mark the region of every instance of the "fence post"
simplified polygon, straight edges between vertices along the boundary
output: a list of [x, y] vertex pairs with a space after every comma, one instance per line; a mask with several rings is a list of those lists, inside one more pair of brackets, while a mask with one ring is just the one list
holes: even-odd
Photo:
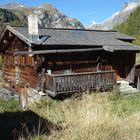
[[54, 75], [53, 78], [53, 91], [56, 95], [56, 80]]

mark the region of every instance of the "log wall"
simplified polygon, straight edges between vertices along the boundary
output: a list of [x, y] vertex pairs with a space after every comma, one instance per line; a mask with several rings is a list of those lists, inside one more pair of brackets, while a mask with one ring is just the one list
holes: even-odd
[[14, 52], [19, 51], [26, 51], [28, 50], [28, 46], [27, 46], [20, 41], [19, 39], [15, 38], [14, 38], [12, 42], [8, 45], [5, 52], [4, 51], [2, 55], [3, 63], [2, 69], [3, 73], [3, 77], [5, 81], [5, 86], [11, 90], [15, 90], [15, 92], [20, 93], [20, 90], [26, 86], [30, 85], [31, 87], [36, 88], [36, 87], [38, 80], [37, 73], [35, 69], [34, 68], [34, 58], [29, 56], [14, 56]]

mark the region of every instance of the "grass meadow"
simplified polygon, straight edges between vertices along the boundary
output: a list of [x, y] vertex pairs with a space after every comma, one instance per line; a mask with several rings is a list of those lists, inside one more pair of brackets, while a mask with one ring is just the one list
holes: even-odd
[[[0, 100], [0, 125], [0, 132], [3, 132], [3, 138], [10, 138], [24, 140], [30, 139], [31, 140], [74, 140], [111, 140], [135, 140], [140, 139], [140, 95], [139, 93], [132, 95], [122, 96], [115, 90], [106, 95], [102, 95], [98, 93], [92, 93], [90, 94], [86, 93], [76, 98], [70, 98], [62, 101], [49, 98], [40, 101], [33, 104], [28, 107], [28, 110], [24, 111], [20, 109], [18, 101], [11, 99], [10, 101], [6, 101]], [[9, 133], [9, 137], [5, 137], [7, 136]]]

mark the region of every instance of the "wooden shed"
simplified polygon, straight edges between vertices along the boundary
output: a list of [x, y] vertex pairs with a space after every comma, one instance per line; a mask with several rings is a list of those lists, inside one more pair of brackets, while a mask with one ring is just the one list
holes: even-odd
[[97, 88], [107, 89], [108, 88], [112, 88], [116, 81], [116, 80], [125, 79], [132, 83], [134, 82], [135, 64], [136, 53], [140, 51], [140, 48], [131, 44], [134, 38], [128, 36], [114, 31], [87, 30], [77, 29], [55, 29], [51, 28], [39, 29], [38, 35], [30, 35], [28, 32], [28, 28], [24, 27], [14, 27], [7, 25], [1, 33], [0, 38], [0, 52], [2, 56], [3, 63], [2, 69], [6, 87], [18, 94], [23, 94], [27, 95], [27, 91], [28, 87], [35, 89], [39, 92], [41, 91], [52, 96], [56, 96], [63, 93], [76, 92], [78, 91], [93, 90]]

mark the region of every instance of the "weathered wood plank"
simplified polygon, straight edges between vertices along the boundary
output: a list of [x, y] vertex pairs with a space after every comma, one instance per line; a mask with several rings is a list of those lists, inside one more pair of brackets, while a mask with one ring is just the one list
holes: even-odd
[[99, 51], [104, 49], [101, 47], [97, 47], [99, 48], [94, 48], [80, 49], [71, 49], [65, 50], [67, 49], [63, 50], [65, 49], [61, 50], [48, 50], [34, 51], [19, 51], [14, 53], [14, 55], [22, 55], [37, 54], [44, 54], [59, 53], [70, 53], [74, 52], [74, 53], [78, 52], [82, 52], [95, 51]]

